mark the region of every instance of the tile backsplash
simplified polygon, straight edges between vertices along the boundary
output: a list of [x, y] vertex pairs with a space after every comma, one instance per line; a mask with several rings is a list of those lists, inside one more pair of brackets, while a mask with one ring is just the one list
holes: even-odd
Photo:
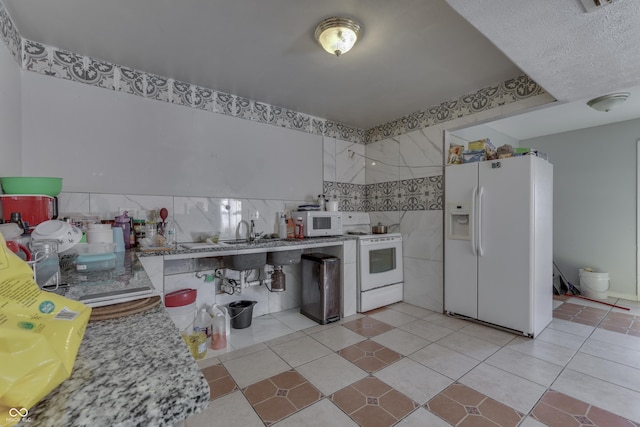
[[[161, 208], [167, 208], [170, 217], [176, 222], [179, 242], [195, 242], [210, 234], [220, 234], [220, 239], [236, 239], [236, 230], [241, 220], [255, 220], [255, 230], [266, 234], [277, 233], [277, 213], [290, 211], [306, 201], [291, 201], [260, 199], [246, 199], [133, 195], [102, 194], [94, 193], [62, 193], [58, 196], [60, 217], [77, 217], [81, 215], [87, 215], [105, 220], [112, 219], [123, 210], [128, 210], [131, 217], [148, 220], [152, 220], [152, 212], [158, 213]], [[244, 238], [246, 231], [243, 226], [240, 232]]]
[[339, 201], [339, 210], [347, 212], [356, 211], [372, 212], [393, 211], [436, 210], [442, 209], [443, 195], [442, 175], [435, 176], [367, 184], [357, 184], [325, 181], [323, 186], [325, 195], [330, 199]]
[[[170, 217], [176, 222], [178, 230], [178, 242], [199, 242], [203, 236], [219, 233], [221, 239], [235, 239], [237, 228], [241, 220], [249, 221], [254, 220], [257, 231], [267, 234], [278, 233], [277, 216], [279, 212], [289, 212], [301, 204], [310, 202], [303, 200], [244, 199], [235, 198], [163, 196], [64, 192], [59, 195], [59, 217], [76, 217], [85, 215], [105, 220], [112, 219], [124, 210], [128, 210], [131, 217], [148, 220], [153, 220], [161, 208], [167, 208]], [[347, 212], [357, 211], [366, 212], [396, 212], [441, 210], [443, 197], [442, 176], [429, 177], [370, 184], [360, 184], [324, 182], [324, 192], [328, 199], [339, 201], [339, 210]], [[243, 235], [247, 232], [243, 227], [239, 232]]]

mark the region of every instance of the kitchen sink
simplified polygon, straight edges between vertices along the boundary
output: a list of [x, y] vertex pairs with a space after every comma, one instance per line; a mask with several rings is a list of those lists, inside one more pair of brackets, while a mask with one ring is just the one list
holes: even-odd
[[276, 238], [268, 238], [262, 237], [251, 241], [244, 239], [235, 240], [221, 241], [220, 244], [237, 245], [249, 245], [256, 244], [273, 242], [282, 240], [284, 239]]
[[242, 239], [244, 240], [237, 240], [223, 241], [219, 242], [222, 244], [233, 245], [248, 244], [252, 243], [252, 242]]
[[266, 252], [261, 252], [257, 253], [232, 255], [223, 256], [223, 264], [226, 268], [237, 271], [251, 270], [264, 267], [266, 263]]
[[272, 252], [268, 252], [266, 259], [267, 264], [276, 266], [296, 264], [301, 261], [302, 249], [292, 249], [294, 250], [289, 250]]

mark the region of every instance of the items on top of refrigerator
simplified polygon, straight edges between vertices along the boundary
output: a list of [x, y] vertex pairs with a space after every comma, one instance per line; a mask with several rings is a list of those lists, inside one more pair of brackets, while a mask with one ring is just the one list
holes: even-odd
[[450, 144], [448, 159], [448, 164], [462, 164], [463, 162], [462, 152], [464, 151], [464, 146], [453, 143]]
[[517, 147], [515, 148], [508, 144], [505, 144], [496, 149], [488, 137], [487, 138], [468, 142], [466, 151], [464, 145], [453, 143], [450, 144], [447, 162], [449, 164], [458, 164], [478, 162], [488, 160], [494, 160], [525, 155], [533, 155], [547, 159], [546, 154], [541, 153], [537, 150], [525, 147]]
[[505, 145], [500, 146], [497, 151], [498, 155], [498, 158], [502, 159], [504, 158], [508, 158], [513, 156], [514, 150], [512, 146], [508, 144], [503, 144]]
[[476, 150], [472, 151], [465, 151], [461, 154], [463, 154], [463, 162], [466, 163], [478, 162], [486, 160], [486, 152], [483, 150]]
[[478, 151], [482, 150], [483, 151], [487, 148], [488, 144], [491, 145], [490, 141], [487, 137], [486, 139], [481, 139], [476, 141], [472, 141], [468, 143], [468, 150], [471, 151]]

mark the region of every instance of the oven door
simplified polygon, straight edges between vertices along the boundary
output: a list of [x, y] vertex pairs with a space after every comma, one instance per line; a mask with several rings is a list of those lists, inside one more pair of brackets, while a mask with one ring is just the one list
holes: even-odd
[[402, 240], [400, 238], [381, 241], [363, 239], [359, 239], [359, 269], [360, 291], [365, 291], [396, 283], [403, 282], [402, 255]]

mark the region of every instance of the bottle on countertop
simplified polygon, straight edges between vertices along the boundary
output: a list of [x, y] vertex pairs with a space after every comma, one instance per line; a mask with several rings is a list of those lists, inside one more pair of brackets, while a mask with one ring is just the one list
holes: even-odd
[[288, 238], [287, 237], [287, 226], [286, 217], [284, 213], [285, 212], [279, 212], [278, 215], [278, 230], [279, 238], [284, 239]]
[[302, 217], [297, 217], [295, 225], [294, 238], [299, 239], [304, 239], [304, 226]]
[[140, 247], [142, 239], [144, 239], [145, 235], [145, 226], [146, 220], [144, 219], [134, 219], [133, 221], [133, 225], [135, 236], [135, 246]]
[[165, 223], [165, 231], [166, 245], [169, 246], [173, 246], [177, 244], [177, 229], [176, 224], [174, 220], [171, 219]]
[[295, 229], [293, 219], [292, 217], [288, 217], [287, 220], [287, 238], [294, 238], [295, 233]]
[[324, 194], [320, 194], [319, 196], [318, 194], [317, 203], [318, 205], [320, 210], [324, 212], [325, 208], [326, 199]]
[[125, 247], [128, 250], [131, 246], [131, 241], [135, 246], [135, 231], [132, 236], [131, 219], [128, 215], [128, 211], [124, 211], [123, 214], [115, 217], [115, 222], [114, 226], [122, 227]]

